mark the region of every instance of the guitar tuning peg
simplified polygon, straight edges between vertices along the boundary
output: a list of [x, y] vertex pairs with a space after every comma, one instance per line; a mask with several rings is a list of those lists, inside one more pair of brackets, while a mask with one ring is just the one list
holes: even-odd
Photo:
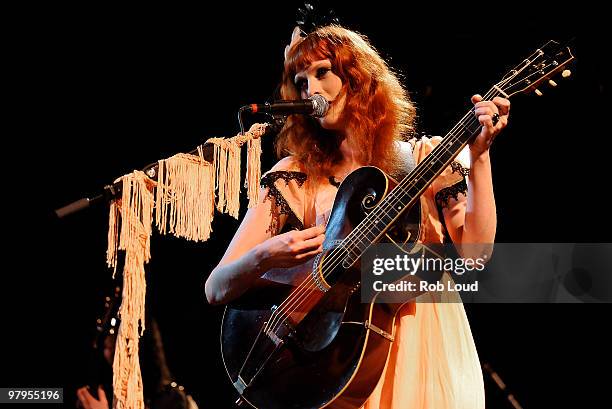
[[563, 74], [561, 74], [563, 78], [567, 78], [572, 74], [570, 70], [569, 69], [565, 69], [562, 73]]
[[543, 96], [543, 94], [540, 90], [536, 88], [534, 91], [536, 95], [541, 96]]
[[553, 80], [549, 80], [549, 84], [553, 87], [556, 87], [558, 84]]

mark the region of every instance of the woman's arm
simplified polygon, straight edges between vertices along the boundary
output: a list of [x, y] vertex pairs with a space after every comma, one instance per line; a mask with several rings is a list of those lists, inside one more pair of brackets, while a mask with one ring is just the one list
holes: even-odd
[[[291, 231], [274, 237], [269, 229], [274, 204], [272, 200], [265, 200], [265, 192], [262, 191], [260, 203], [256, 206], [248, 210], [246, 215], [219, 264], [212, 271], [205, 284], [205, 293], [209, 304], [224, 304], [242, 295], [264, 272], [273, 267], [290, 267], [302, 263], [322, 251], [322, 245], [324, 238], [324, 226], [318, 226], [300, 231]], [[282, 228], [287, 219], [287, 215], [280, 214], [278, 230]]]
[[256, 279], [265, 272], [263, 265], [263, 255], [259, 245], [270, 238], [270, 234], [262, 223], [256, 223], [264, 215], [265, 209], [270, 207], [270, 203], [262, 203], [248, 210], [239, 228], [235, 234], [219, 264], [214, 268], [205, 283], [205, 292], [207, 300], [211, 304], [225, 303], [237, 297], [246, 291]]
[[[507, 99], [497, 97], [492, 101], [482, 101], [481, 96], [476, 95], [471, 98], [475, 106], [475, 114], [482, 125], [482, 131], [470, 145], [470, 152], [471, 166], [468, 178], [468, 190], [467, 199], [463, 194], [456, 200], [451, 198], [448, 203], [448, 207], [443, 208], [443, 213], [449, 234], [462, 256], [473, 258], [486, 256], [490, 257], [496, 232], [497, 220], [496, 208], [493, 187], [489, 149], [496, 135], [507, 125], [510, 103]], [[493, 122], [493, 116], [498, 113], [499, 119], [494, 126]], [[473, 244], [490, 245], [483, 247], [477, 247]], [[460, 246], [466, 243], [470, 246]]]
[[[497, 223], [496, 207], [493, 189], [490, 158], [488, 152], [477, 157], [472, 156], [470, 174], [468, 178], [468, 188], [467, 195], [460, 194], [457, 199], [449, 198], [447, 206], [443, 207], [443, 214], [448, 233], [460, 254], [467, 258], [490, 257], [492, 252], [492, 246], [478, 247], [473, 244], [481, 244], [488, 245], [494, 243]], [[460, 246], [465, 243], [468, 246]]]

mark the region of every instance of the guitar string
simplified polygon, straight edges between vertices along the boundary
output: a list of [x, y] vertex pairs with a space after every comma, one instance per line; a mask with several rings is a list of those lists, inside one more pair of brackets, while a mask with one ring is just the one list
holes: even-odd
[[[489, 98], [497, 91], [503, 92], [500, 87], [505, 85], [505, 83], [509, 82], [522, 71], [530, 65], [532, 62], [529, 57], [528, 59], [526, 59], [513, 70], [513, 75], [501, 81], [492, 88], [483, 98], [485, 100]], [[346, 249], [346, 247], [344, 244], [345, 241], [353, 239], [353, 232], [355, 237], [360, 231], [361, 224], [367, 219], [367, 216], [357, 228], [356, 228], [344, 239], [342, 244], [335, 249], [333, 248], [330, 260], [327, 265], [334, 262], [340, 258], [344, 259], [345, 257], [342, 253], [336, 249], [342, 250], [343, 248]], [[291, 295], [286, 301], [292, 302], [291, 298], [295, 298], [295, 296], [300, 297], [296, 299], [299, 300], [298, 301], [304, 298], [299, 296], [302, 289], [306, 291], [310, 289], [312, 290], [316, 290], [316, 287], [314, 286], [310, 277], [307, 277], [302, 283]], [[288, 304], [286, 305], [283, 304], [276, 310], [278, 315], [283, 314], [292, 306]], [[394, 188], [388, 197], [392, 197], [392, 195], [395, 195], [400, 191], [405, 194], [406, 189], [400, 187], [401, 183], [397, 186], [401, 189]], [[388, 216], [388, 214], [384, 209], [384, 203], [381, 203], [382, 206], [377, 206], [374, 211], [369, 214], [368, 217], [373, 214], [378, 210]], [[465, 121], [466, 116], [471, 114], [473, 111], [472, 109], [468, 114], [464, 115], [464, 118], [448, 133], [452, 135], [452, 134], [457, 128], [461, 123]], [[323, 275], [326, 277], [333, 272], [333, 271], [339, 264], [335, 264], [330, 269], [329, 273]], [[443, 146], [442, 142], [438, 147], [443, 147], [443, 149], [450, 153], [447, 147]], [[530, 74], [527, 78], [531, 77], [539, 73], [537, 72]], [[517, 83], [512, 84], [506, 89], [509, 89], [517, 84]], [[380, 231], [377, 238], [381, 236], [385, 233]], [[537, 50], [533, 53], [540, 55], [540, 50]], [[370, 242], [362, 252], [366, 250], [371, 244]], [[414, 186], [406, 186], [406, 188], [410, 189]], [[372, 229], [368, 229], [367, 233], [371, 233]], [[358, 239], [361, 244], [364, 244], [362, 240]], [[544, 68], [546, 68], [554, 64], [550, 64]], [[490, 97], [488, 93], [493, 93]], [[387, 206], [387, 210], [389, 210], [390, 206]], [[336, 251], [336, 255], [333, 254], [334, 251]], [[301, 302], [298, 306], [303, 305]], [[521, 69], [520, 65], [524, 65]], [[430, 154], [434, 154], [433, 150]], [[287, 314], [284, 318], [288, 318]], [[452, 143], [447, 144], [452, 146]], [[298, 308], [293, 308], [294, 311]], [[499, 89], [495, 89], [496, 86]], [[471, 124], [471, 125], [475, 125], [475, 123]], [[366, 235], [365, 239], [368, 239]], [[308, 296], [308, 293], [305, 295]], [[282, 317], [279, 318], [282, 319]], [[520, 80], [523, 81], [525, 80]], [[383, 215], [378, 215], [381, 216]], [[323, 266], [322, 269], [323, 271]]]
[[[368, 217], [381, 219], [383, 214], [388, 217], [389, 206], [385, 207], [385, 203], [380, 203], [344, 240], [342, 244], [331, 251], [329, 260], [320, 260], [320, 262], [327, 261], [321, 267], [322, 272], [327, 265], [329, 272], [322, 274], [326, 277], [331, 274], [345, 257], [341, 250], [346, 249], [344, 245], [344, 241], [354, 241], [358, 240], [362, 245], [365, 244], [358, 235], [363, 234], [362, 238], [367, 239], [366, 233], [371, 233], [374, 227], [365, 229], [370, 221]], [[316, 288], [309, 275], [292, 293], [286, 301], [276, 308], [274, 315], [280, 317], [281, 312], [283, 315], [290, 307], [294, 312], [307, 301], [309, 296]], [[410, 178], [413, 179], [412, 186], [403, 187], [401, 183], [389, 193], [388, 199], [396, 191], [395, 196], [400, 190], [404, 193], [414, 186], [415, 179], [419, 178], [431, 169], [424, 165], [417, 169], [416, 174]], [[448, 144], [451, 144], [459, 139], [452, 141], [453, 136], [457, 137], [462, 135], [453, 135], [451, 130], [447, 135], [451, 135]], [[270, 320], [268, 327], [275, 327], [277, 324], [277, 320]], [[431, 162], [436, 155], [434, 150], [427, 156], [432, 156]], [[464, 118], [473, 113], [472, 109]], [[448, 149], [444, 148], [445, 153], [449, 153]], [[438, 146], [442, 146], [441, 142]], [[453, 129], [458, 127], [456, 125]]]
[[[388, 213], [391, 209], [387, 199], [397, 196], [400, 191], [404, 194], [414, 187], [416, 181], [412, 180], [412, 185], [402, 186], [402, 183], [392, 190], [387, 198], [383, 199], [386, 203], [381, 203], [370, 213], [362, 221], [343, 241], [341, 245], [332, 250], [330, 255], [331, 257], [328, 262], [320, 267], [323, 273], [324, 266], [328, 266], [328, 272], [323, 274], [324, 278], [331, 274], [345, 257], [341, 250], [346, 249], [345, 242], [351, 240], [353, 241], [358, 240], [362, 245], [366, 244], [365, 249], [358, 249], [363, 253], [372, 243], [364, 243], [359, 236], [361, 233], [364, 239], [368, 240], [366, 234], [372, 232], [373, 226], [365, 232], [364, 227], [368, 227], [366, 221], [371, 222], [368, 218], [373, 218], [379, 215], [378, 219], [382, 218], [382, 213], [388, 217]], [[316, 288], [309, 275], [292, 293], [272, 314], [276, 316], [271, 318], [266, 329], [270, 327], [276, 327], [275, 330], [279, 328], [276, 324], [281, 325], [278, 321], [283, 319], [281, 313], [285, 315], [285, 319], [289, 317], [286, 313], [290, 308], [294, 311], [305, 303], [310, 297], [309, 296]], [[446, 145], [452, 145], [458, 141], [462, 135], [456, 135], [452, 134], [460, 127], [466, 128], [462, 124], [468, 116], [472, 115], [475, 110], [472, 109], [455, 125], [447, 135], [450, 138], [445, 138], [436, 148], [441, 148], [437, 151], [443, 151], [447, 153], [451, 153]], [[495, 87], [501, 88], [506, 83], [510, 81], [531, 63], [529, 57], [513, 70], [514, 74], [508, 78], [499, 82], [499, 83], [485, 94], [483, 101], [491, 98], [495, 93]], [[472, 116], [471, 123], [466, 125], [471, 126], [478, 124], [478, 120]], [[421, 174], [415, 175], [414, 179], [421, 176], [431, 169], [426, 169], [422, 171], [418, 170]], [[436, 156], [437, 153], [435, 149], [427, 156]], [[384, 234], [385, 229], [377, 235], [375, 240]], [[428, 165], [421, 168], [426, 168], [432, 165], [433, 160], [430, 160]], [[535, 54], [539, 54], [541, 50], [536, 50]], [[452, 140], [445, 145], [445, 140]], [[454, 136], [456, 139], [452, 141]], [[439, 161], [439, 158], [434, 159]], [[451, 158], [446, 161], [451, 161]], [[521, 64], [523, 67], [519, 68]]]
[[[326, 265], [330, 271], [323, 276], [326, 277], [339, 265], [339, 261], [345, 259], [344, 255], [340, 251], [347, 248], [344, 245], [344, 241], [348, 241], [357, 239], [361, 244], [365, 244], [357, 235], [365, 231], [363, 224], [367, 227], [368, 218], [373, 218], [377, 216], [379, 220], [384, 212], [387, 217], [390, 206], [385, 207], [385, 203], [380, 203], [348, 236], [344, 239], [342, 244], [336, 248], [332, 250], [329, 261], [321, 267], [322, 271]], [[295, 311], [299, 306], [303, 305], [304, 295], [308, 296], [315, 288], [309, 275], [302, 283], [290, 296], [286, 301], [289, 301], [289, 304], [280, 306], [275, 310], [275, 314], [279, 315], [291, 308]], [[399, 191], [404, 193], [413, 187], [416, 181], [414, 179], [419, 178], [426, 172], [430, 170], [425, 164], [415, 171], [417, 175], [411, 176], [412, 184], [404, 187], [401, 183], [392, 190], [388, 197], [391, 198], [393, 193], [396, 197]], [[447, 135], [449, 137], [442, 139], [446, 144], [451, 145], [459, 140], [460, 135], [454, 135], [452, 131], [457, 129], [460, 123], [464, 122], [467, 117], [473, 114], [473, 108], [461, 120]], [[452, 153], [441, 143], [436, 148], [440, 147], [440, 149], [435, 149], [430, 153], [429, 157], [435, 157], [442, 149], [447, 153]], [[472, 118], [472, 123], [467, 126], [474, 125], [478, 123], [477, 119]], [[484, 99], [489, 98], [488, 93], [495, 90], [493, 89], [485, 95]], [[370, 228], [366, 231], [371, 234], [372, 228]], [[271, 322], [270, 326], [276, 325], [276, 322]], [[297, 301], [297, 307], [293, 307]], [[365, 240], [368, 237], [364, 236]], [[307, 290], [312, 290], [306, 293]], [[452, 140], [454, 136], [456, 139]], [[383, 234], [381, 232], [379, 236]]]
[[[527, 63], [528, 64], [525, 64], [523, 68], [517, 69], [520, 65], [516, 67], [515, 68], [515, 69], [510, 72], [515, 74], [511, 75], [508, 79], [501, 81], [503, 82], [507, 82], [511, 80], [514, 76], [518, 75], [518, 73], [528, 66], [531, 62], [530, 63], [531, 56], [527, 59], [523, 61]], [[244, 368], [244, 365], [248, 360], [250, 356], [253, 349], [253, 348], [251, 348], [243, 365], [242, 368]], [[255, 341], [258, 339], [263, 330], [265, 326], [261, 328], [257, 337]], [[273, 354], [282, 344], [277, 344], [272, 353]], [[457, 125], [448, 133], [452, 135], [453, 130], [457, 127]], [[541, 53], [541, 50], [539, 49], [533, 54]], [[276, 311], [276, 310], [271, 314], [272, 317]], [[563, 64], [563, 65], [570, 61], [571, 59], [567, 61]], [[309, 279], [310, 277], [303, 281], [309, 281]], [[501, 82], [497, 84], [498, 86], [502, 83]], [[487, 98], [486, 96], [482, 99], [486, 99]], [[394, 190], [390, 193], [394, 193], [395, 189]], [[292, 293], [289, 298], [294, 294]], [[435, 150], [430, 153], [434, 153]], [[280, 316], [280, 310], [278, 315]], [[343, 243], [344, 245], [344, 241], [343, 239]], [[254, 343], [253, 347], [254, 347], [255, 343]], [[288, 317], [289, 316], [285, 317], [288, 318]], [[439, 146], [442, 144], [438, 145]], [[257, 375], [256, 373], [255, 376]], [[533, 73], [532, 75], [534, 75]], [[514, 83], [513, 85], [515, 85]], [[452, 160], [451, 158], [450, 160]], [[286, 299], [285, 301], [287, 301]], [[465, 116], [464, 117], [465, 119]], [[348, 239], [348, 236], [347, 237]], [[345, 239], [346, 241], [346, 238]], [[242, 372], [242, 369], [241, 370]], [[259, 371], [258, 372], [259, 374]]]

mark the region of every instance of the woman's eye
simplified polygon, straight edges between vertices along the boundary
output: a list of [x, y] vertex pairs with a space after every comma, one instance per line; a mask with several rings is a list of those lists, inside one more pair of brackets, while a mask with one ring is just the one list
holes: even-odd
[[317, 69], [317, 77], [319, 78], [323, 77], [326, 73], [330, 71], [330, 68], [320, 67], [322, 68]]

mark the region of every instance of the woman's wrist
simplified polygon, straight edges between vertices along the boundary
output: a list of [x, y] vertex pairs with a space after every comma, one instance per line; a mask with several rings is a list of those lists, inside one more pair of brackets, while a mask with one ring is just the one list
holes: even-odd
[[476, 164], [485, 164], [489, 162], [490, 162], [490, 156], [488, 148], [487, 150], [480, 152], [475, 152], [471, 150], [470, 151], [471, 156], [470, 154], [471, 167], [472, 167]]
[[267, 263], [269, 258], [269, 252], [267, 248], [267, 240], [257, 245], [252, 249], [252, 253], [254, 265], [255, 269], [262, 274], [270, 268], [267, 267]]

